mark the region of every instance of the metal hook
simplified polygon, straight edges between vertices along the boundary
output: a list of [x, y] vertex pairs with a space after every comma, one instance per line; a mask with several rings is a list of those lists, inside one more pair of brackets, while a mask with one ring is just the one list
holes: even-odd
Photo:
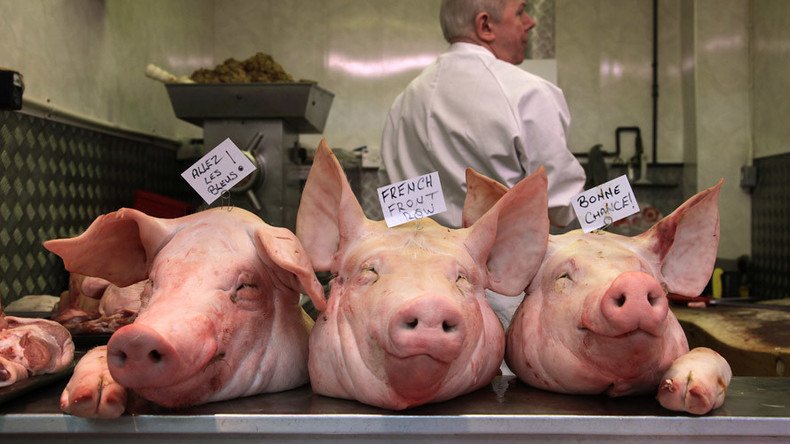
[[221, 201], [221, 203], [220, 207], [226, 207], [228, 212], [232, 211], [233, 207], [231, 200], [232, 200], [232, 196], [230, 192], [226, 189], [222, 193], [220, 197]]

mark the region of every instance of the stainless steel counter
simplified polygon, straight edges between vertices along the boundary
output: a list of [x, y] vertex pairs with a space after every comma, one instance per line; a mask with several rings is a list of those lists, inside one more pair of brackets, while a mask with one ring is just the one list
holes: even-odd
[[554, 440], [575, 441], [626, 441], [719, 442], [729, 440], [748, 442], [790, 441], [790, 378], [763, 378], [737, 377], [733, 379], [724, 405], [709, 415], [699, 417], [665, 410], [650, 396], [611, 399], [604, 396], [576, 396], [556, 394], [531, 388], [510, 377], [499, 377], [488, 388], [442, 403], [423, 406], [402, 412], [392, 412], [354, 402], [314, 395], [308, 386], [282, 393], [256, 396], [179, 410], [163, 409], [141, 400], [133, 402], [129, 413], [115, 420], [89, 420], [62, 414], [58, 407], [58, 399], [66, 380], [59, 381], [0, 405], [0, 442], [98, 441], [115, 443], [144, 440], [148, 442], [234, 442], [271, 440], [300, 442], [308, 439], [340, 442], [385, 440], [389, 442], [455, 442], [488, 441], [521, 442]]

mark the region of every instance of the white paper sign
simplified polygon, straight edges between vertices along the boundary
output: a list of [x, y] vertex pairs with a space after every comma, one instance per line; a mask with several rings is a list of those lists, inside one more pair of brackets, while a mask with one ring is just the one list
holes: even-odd
[[446, 211], [446, 207], [438, 172], [431, 173], [378, 188], [377, 192], [384, 217], [389, 228], [411, 221], [426, 217]]
[[582, 193], [573, 198], [572, 203], [578, 219], [584, 232], [589, 232], [641, 211], [626, 175], [623, 175]]
[[255, 170], [255, 166], [231, 140], [229, 137], [205, 155], [188, 169], [182, 173], [182, 177], [194, 188], [207, 204], [211, 204], [226, 191]]

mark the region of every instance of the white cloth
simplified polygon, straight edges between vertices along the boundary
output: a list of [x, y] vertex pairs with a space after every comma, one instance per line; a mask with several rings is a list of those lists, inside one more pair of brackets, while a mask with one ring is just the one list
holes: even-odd
[[561, 90], [549, 82], [509, 63], [496, 59], [493, 54], [481, 46], [465, 43], [455, 43], [432, 64], [425, 69], [395, 100], [384, 127], [381, 149], [383, 177], [391, 183], [438, 171], [448, 211], [434, 216], [436, 221], [448, 227], [459, 228], [466, 190], [465, 169], [469, 167], [510, 187], [542, 165], [548, 174], [549, 216], [554, 225], [565, 226], [575, 218], [570, 205], [571, 198], [583, 190], [585, 175], [583, 168], [567, 148], [566, 131], [570, 121], [569, 111]]

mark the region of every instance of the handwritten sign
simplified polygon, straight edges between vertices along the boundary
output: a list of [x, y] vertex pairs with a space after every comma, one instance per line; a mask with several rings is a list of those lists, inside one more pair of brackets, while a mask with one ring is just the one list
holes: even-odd
[[207, 204], [211, 204], [224, 193], [255, 170], [255, 166], [231, 140], [229, 137], [205, 155], [188, 169], [180, 175], [194, 188]]
[[640, 210], [629, 182], [627, 176], [623, 175], [582, 193], [573, 198], [572, 204], [582, 228], [584, 232], [589, 232], [641, 211]]
[[378, 188], [377, 191], [381, 207], [388, 227], [393, 227], [411, 221], [426, 217], [446, 211], [446, 207], [437, 171], [431, 173]]

